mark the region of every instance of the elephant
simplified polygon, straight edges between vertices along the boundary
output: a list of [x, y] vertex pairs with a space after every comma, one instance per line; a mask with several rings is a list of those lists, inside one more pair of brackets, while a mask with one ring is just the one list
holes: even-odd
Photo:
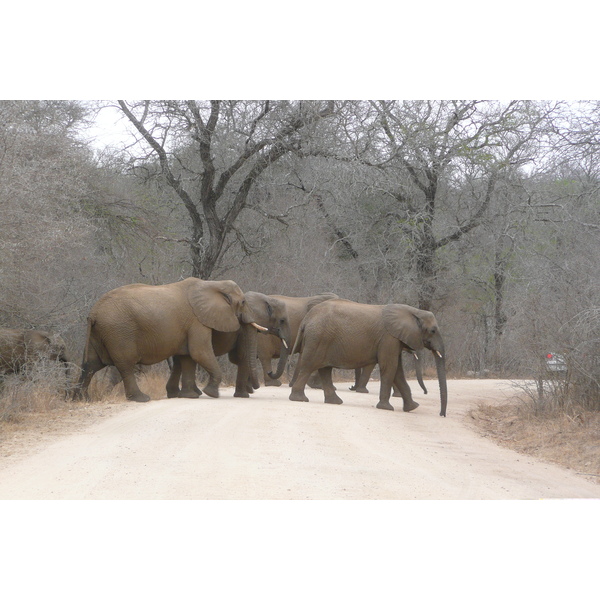
[[[355, 381], [354, 385], [350, 387], [350, 391], [355, 391], [359, 393], [368, 393], [367, 385], [376, 364], [372, 364], [362, 369], [355, 369]], [[415, 359], [415, 369], [417, 381], [425, 394], [429, 393], [423, 381], [422, 372], [422, 358], [420, 359], [417, 353], [411, 353]], [[398, 387], [394, 383], [393, 388], [393, 397], [402, 397]], [[404, 351], [409, 352], [406, 349]]]
[[[114, 366], [109, 366], [105, 372], [106, 374], [106, 381], [109, 387], [114, 387], [122, 382], [122, 378], [118, 369]], [[148, 372], [151, 367], [147, 365], [136, 364], [134, 369], [135, 376], [145, 374], [143, 373]]]
[[294, 401], [309, 401], [303, 390], [312, 372], [318, 368], [323, 384], [325, 403], [341, 404], [342, 400], [336, 393], [332, 381], [332, 368], [357, 369], [378, 363], [380, 368], [380, 392], [377, 409], [395, 410], [389, 401], [393, 382], [397, 385], [403, 398], [403, 409], [406, 413], [420, 406], [413, 399], [402, 368], [402, 350], [414, 352], [426, 348], [434, 353], [439, 381], [441, 404], [440, 415], [445, 417], [447, 405], [447, 386], [443, 340], [435, 316], [430, 312], [400, 304], [376, 305], [361, 304], [348, 300], [337, 299], [324, 302], [313, 308], [302, 321], [293, 352], [300, 351], [300, 357], [291, 382], [292, 389], [289, 398]]
[[69, 377], [69, 366], [70, 362], [68, 357], [65, 343], [60, 335], [38, 330], [0, 328], [0, 375], [18, 373], [25, 370], [39, 360], [46, 359], [59, 362], [64, 365], [67, 382]]
[[[88, 398], [87, 390], [93, 374], [109, 365], [116, 366], [122, 376], [127, 400], [146, 403], [150, 398], [139, 389], [134, 376], [135, 364], [151, 365], [178, 355], [188, 356], [208, 372], [211, 379], [203, 391], [209, 396], [218, 397], [222, 374], [214, 353], [212, 343], [213, 331], [235, 332], [244, 327], [264, 328], [256, 324], [241, 290], [234, 281], [207, 281], [191, 277], [178, 282], [162, 285], [130, 284], [114, 289], [103, 295], [92, 308], [88, 317], [87, 338], [82, 363], [80, 380], [73, 395], [73, 399]], [[255, 362], [256, 348], [247, 350], [253, 383], [258, 387]]]
[[[308, 297], [294, 297], [278, 295], [270, 295], [269, 297], [282, 301], [286, 306], [290, 329], [289, 349], [285, 349], [281, 341], [272, 336], [259, 336], [258, 341], [258, 357], [261, 364], [266, 386], [281, 386], [280, 378], [283, 373], [285, 362], [284, 358], [291, 352], [295, 342], [301, 322], [308, 312], [315, 306], [327, 300], [339, 298], [335, 293], [324, 293]], [[271, 368], [271, 362], [272, 358], [279, 358], [278, 367], [274, 373]]]
[[[292, 344], [290, 325], [285, 303], [280, 299], [257, 292], [250, 291], [245, 293], [246, 302], [258, 324], [267, 330], [259, 332], [255, 329], [250, 329], [241, 328], [237, 331], [231, 332], [213, 331], [212, 338], [213, 351], [217, 357], [227, 353], [230, 361], [238, 367], [234, 397], [249, 397], [249, 393], [253, 390], [253, 386], [249, 385], [250, 375], [248, 368], [249, 363], [244, 353], [249, 346], [246, 335], [258, 336], [258, 338], [273, 336], [277, 343], [282, 345], [279, 362], [278, 371], [283, 372]], [[196, 363], [183, 356], [174, 356], [172, 372], [167, 385], [167, 397], [198, 397], [200, 392], [195, 383]], [[252, 346], [256, 347], [259, 340], [255, 340]], [[181, 376], [182, 389], [179, 389], [179, 382]]]

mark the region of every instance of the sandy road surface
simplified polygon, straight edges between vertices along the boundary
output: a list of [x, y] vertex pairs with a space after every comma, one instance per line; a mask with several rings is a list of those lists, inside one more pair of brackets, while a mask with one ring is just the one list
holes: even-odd
[[431, 380], [427, 397], [410, 382], [420, 406], [414, 413], [402, 413], [400, 399], [392, 399], [396, 412], [377, 410], [377, 383], [371, 382], [369, 396], [346, 391], [349, 383], [336, 384], [344, 405], [324, 405], [322, 391], [307, 389], [310, 403], [288, 402], [289, 387], [259, 389], [250, 400], [232, 398], [232, 388], [224, 388], [220, 399], [173, 399], [126, 405], [117, 414], [39, 448], [24, 458], [0, 461], [0, 499], [448, 499], [497, 499], [600, 498], [600, 487], [567, 470], [509, 451], [478, 435], [465, 418], [467, 410], [482, 401], [499, 401], [514, 392], [509, 382], [490, 380], [449, 381], [448, 418], [440, 418], [437, 382]]

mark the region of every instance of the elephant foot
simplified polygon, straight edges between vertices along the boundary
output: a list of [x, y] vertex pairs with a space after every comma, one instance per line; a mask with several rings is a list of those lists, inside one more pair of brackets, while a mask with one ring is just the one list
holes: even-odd
[[282, 383], [279, 379], [275, 379], [265, 378], [265, 385], [266, 387], [273, 386], [277, 386], [277, 387], [282, 385]]
[[377, 405], [376, 404], [376, 408], [385, 410], [389, 410], [393, 411], [394, 409], [392, 405], [391, 405], [389, 401], [379, 401]]
[[304, 402], [308, 402], [309, 401], [305, 394], [302, 392], [298, 392], [292, 391], [290, 394], [289, 399], [292, 401]]
[[218, 398], [219, 396], [219, 392], [218, 385], [210, 384], [208, 384], [204, 389], [203, 387], [203, 392], [209, 396], [214, 398]]
[[343, 402], [341, 398], [335, 394], [334, 395], [326, 397], [325, 398], [324, 402], [330, 404], [335, 404], [340, 405], [338, 404], [343, 404]]
[[250, 395], [247, 390], [246, 392], [245, 390], [241, 391], [235, 390], [233, 396], [236, 397], [244, 398], [248, 398], [251, 396]]
[[404, 404], [403, 411], [405, 412], [409, 412], [415, 409], [420, 405], [416, 402], [412, 400], [410, 401], [405, 401]]
[[392, 395], [394, 397], [402, 397], [400, 392], [398, 392], [394, 391]]
[[171, 390], [167, 389], [167, 398], [172, 398], [179, 397], [180, 391], [179, 389], [173, 390]]
[[180, 391], [177, 397], [184, 398], [190, 398], [195, 399], [199, 397], [201, 395], [196, 392], [197, 391], [191, 390], [185, 390]]
[[138, 402], [146, 402], [150, 401], [150, 396], [141, 392], [139, 392], [139, 393], [128, 397], [127, 399], [131, 401]]
[[366, 386], [360, 386], [358, 387], [354, 386], [350, 389], [354, 389], [352, 390], [355, 391], [359, 393], [365, 393], [365, 394], [369, 393], [368, 388], [367, 390]]

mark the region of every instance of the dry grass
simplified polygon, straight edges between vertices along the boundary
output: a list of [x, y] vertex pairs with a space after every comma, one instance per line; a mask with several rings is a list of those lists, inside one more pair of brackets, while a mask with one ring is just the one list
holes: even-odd
[[[0, 457], [22, 456], [33, 451], [38, 444], [48, 439], [57, 438], [82, 429], [100, 419], [115, 413], [130, 406], [125, 397], [122, 383], [113, 386], [109, 379], [109, 372], [105, 370], [94, 376], [89, 389], [91, 402], [72, 402], [64, 395], [64, 376], [52, 378], [46, 370], [44, 377], [7, 377], [0, 397]], [[138, 376], [139, 387], [154, 400], [164, 398], [167, 375], [158, 368], [154, 368]]]
[[543, 413], [533, 410], [530, 404], [523, 399], [500, 405], [482, 405], [470, 412], [469, 416], [479, 431], [499, 444], [521, 453], [549, 462], [557, 464], [587, 476], [591, 480], [600, 483], [600, 412], [581, 409], [569, 415], [559, 411], [550, 411]]

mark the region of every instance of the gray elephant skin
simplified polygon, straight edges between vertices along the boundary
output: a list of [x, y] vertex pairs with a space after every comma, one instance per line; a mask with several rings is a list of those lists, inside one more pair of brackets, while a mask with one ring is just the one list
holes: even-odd
[[[87, 339], [81, 366], [81, 376], [73, 398], [87, 398], [87, 390], [94, 373], [112, 364], [117, 368], [123, 380], [126, 396], [130, 401], [145, 402], [151, 399], [139, 389], [134, 374], [135, 364], [151, 365], [175, 356], [188, 356], [207, 371], [210, 380], [203, 391], [209, 396], [218, 397], [222, 374], [213, 349], [212, 340], [213, 332], [236, 332], [243, 327], [257, 327], [242, 291], [234, 281], [206, 281], [195, 278], [188, 278], [182, 281], [163, 285], [132, 284], [117, 288], [103, 295], [91, 309], [88, 319]], [[249, 368], [253, 382], [258, 386], [255, 364], [256, 347], [245, 351], [251, 362]], [[247, 336], [249, 341], [255, 336]]]
[[60, 335], [38, 330], [0, 328], [0, 375], [18, 373], [37, 362], [43, 359], [60, 362], [64, 365], [67, 378], [69, 361], [67, 354], [65, 342]]
[[309, 401], [303, 390], [312, 372], [318, 369], [322, 380], [326, 403], [341, 404], [342, 400], [336, 395], [332, 380], [332, 368], [357, 369], [378, 363], [380, 368], [380, 393], [377, 408], [394, 410], [389, 401], [393, 384], [397, 385], [403, 399], [403, 411], [408, 412], [420, 406], [413, 399], [402, 368], [402, 353], [404, 349], [414, 352], [426, 348], [432, 352], [435, 359], [439, 382], [441, 405], [440, 416], [446, 416], [447, 392], [444, 347], [438, 324], [433, 313], [401, 304], [379, 305], [369, 305], [338, 299], [324, 302], [313, 308], [302, 322], [294, 350], [300, 350], [300, 356], [291, 384], [292, 389], [289, 398], [294, 401]]
[[[258, 357], [261, 364], [266, 386], [281, 386], [280, 376], [282, 376], [285, 364], [281, 357], [286, 357], [291, 352], [296, 340], [301, 322], [311, 309], [324, 301], [339, 298], [335, 293], [323, 293], [312, 296], [304, 297], [298, 297], [278, 295], [269, 295], [269, 297], [283, 302], [286, 307], [290, 330], [290, 340], [288, 350], [284, 346], [281, 340], [271, 336], [260, 336], [258, 340]], [[273, 358], [279, 358], [278, 366], [275, 372], [272, 371], [271, 362]]]
[[[237, 331], [229, 332], [213, 331], [212, 338], [213, 351], [216, 356], [228, 355], [230, 362], [238, 366], [234, 396], [247, 398], [254, 389], [248, 367], [250, 363], [246, 354], [247, 349], [258, 346], [263, 338], [272, 338], [277, 347], [282, 346], [277, 371], [282, 374], [293, 343], [287, 311], [286, 304], [280, 299], [257, 292], [250, 291], [245, 293], [246, 302], [257, 324], [263, 327], [266, 331], [259, 331], [254, 328], [241, 328]], [[174, 356], [172, 372], [167, 385], [167, 397], [198, 397], [200, 392], [195, 383], [196, 363], [188, 356]], [[247, 341], [246, 336], [258, 337], [253, 342]], [[183, 384], [181, 390], [179, 386], [180, 377]], [[266, 339], [267, 345], [272, 340]]]

